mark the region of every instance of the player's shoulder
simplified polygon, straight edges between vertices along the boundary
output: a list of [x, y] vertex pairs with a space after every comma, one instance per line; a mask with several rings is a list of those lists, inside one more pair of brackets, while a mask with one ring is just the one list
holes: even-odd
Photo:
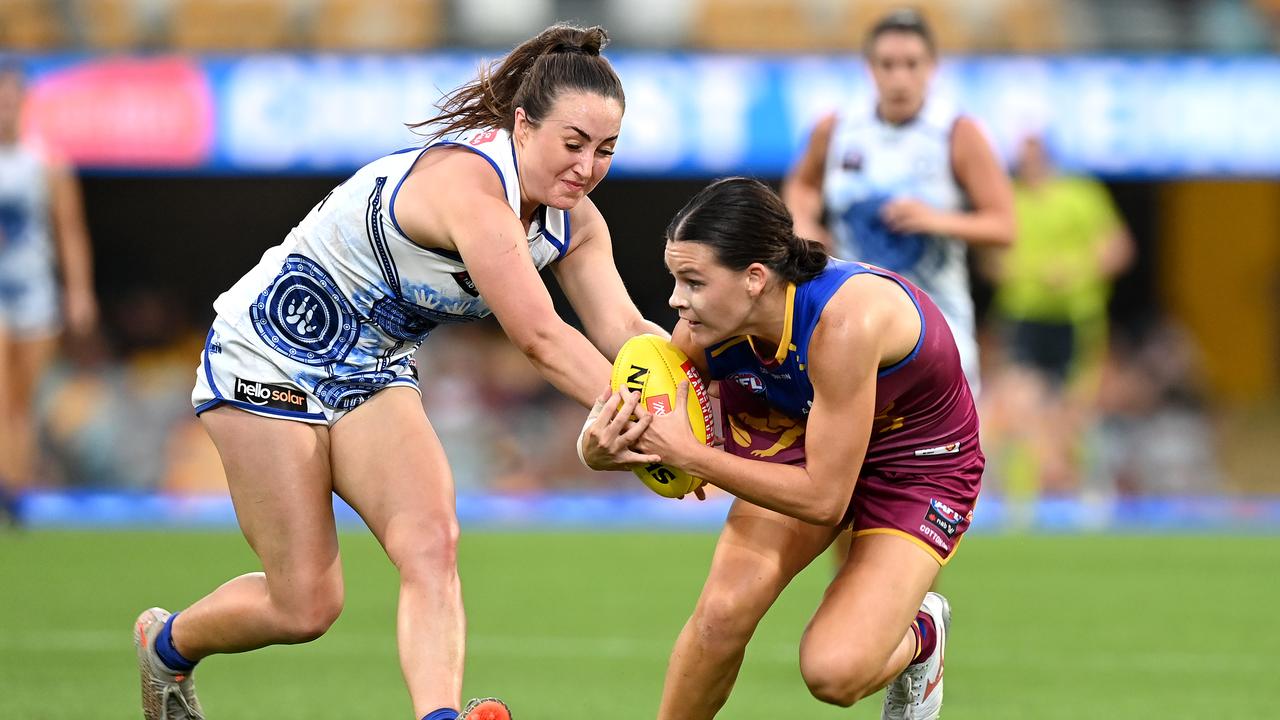
[[65, 154], [36, 134], [25, 134], [5, 155], [14, 164], [28, 168], [32, 171], [59, 172], [69, 170], [71, 163]]
[[873, 272], [854, 272], [846, 275], [825, 306], [818, 324], [840, 329], [840, 334], [855, 342], [874, 337], [891, 321], [894, 315], [903, 309], [904, 288], [892, 278]]
[[926, 100], [920, 112], [919, 123], [931, 130], [944, 131], [949, 131], [964, 119], [971, 119], [970, 115], [966, 113], [959, 103], [944, 94], [932, 94]]
[[824, 117], [830, 124], [830, 134], [835, 135], [861, 131], [872, 127], [880, 122], [874, 103], [852, 105], [833, 111]]
[[451, 201], [464, 201], [470, 197], [491, 197], [505, 201], [507, 194], [507, 183], [512, 182], [491, 159], [460, 144], [450, 143], [433, 145], [425, 148], [409, 173], [417, 181], [412, 184], [429, 191], [434, 196]]
[[834, 110], [828, 110], [818, 117], [813, 125], [812, 136], [818, 138], [829, 137], [834, 131], [837, 126], [844, 120], [844, 116], [840, 111]]
[[597, 223], [601, 224], [605, 223], [603, 215], [589, 196], [584, 196], [574, 207], [567, 211], [568, 217], [573, 226], [575, 232], [589, 228]]
[[946, 131], [949, 135], [952, 148], [965, 149], [984, 146], [990, 148], [995, 148], [986, 129], [980, 120], [972, 115], [958, 111], [946, 125]]

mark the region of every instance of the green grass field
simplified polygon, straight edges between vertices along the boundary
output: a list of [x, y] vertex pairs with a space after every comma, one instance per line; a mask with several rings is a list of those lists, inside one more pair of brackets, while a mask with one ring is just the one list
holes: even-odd
[[[945, 711], [946, 720], [1280, 717], [1280, 627], [1273, 604], [1280, 582], [1280, 537], [1148, 536], [978, 536], [969, 539], [941, 582], [954, 607]], [[504, 696], [519, 720], [654, 717], [667, 655], [700, 587], [715, 537], [708, 534], [471, 533], [464, 536], [461, 561], [469, 619], [466, 693]], [[0, 533], [0, 720], [65, 720], [140, 717], [131, 635], [134, 615], [152, 604], [181, 607], [226, 578], [255, 567], [242, 539], [231, 534], [87, 533]], [[347, 608], [329, 635], [312, 644], [209, 659], [199, 670], [201, 698], [211, 719], [412, 718], [396, 661], [393, 634], [396, 581], [388, 562], [367, 533], [343, 536]], [[720, 717], [736, 719], [813, 718], [879, 718], [879, 698], [845, 711], [810, 699], [797, 670], [796, 642], [828, 576], [829, 564], [821, 562], [797, 579], [762, 626], [750, 649], [736, 691]]]

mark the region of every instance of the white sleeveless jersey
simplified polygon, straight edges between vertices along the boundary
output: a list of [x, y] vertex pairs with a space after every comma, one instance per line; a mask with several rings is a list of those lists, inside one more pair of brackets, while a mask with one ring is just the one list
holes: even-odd
[[[37, 267], [50, 266], [54, 257], [50, 231], [50, 202], [49, 179], [45, 160], [36, 148], [23, 144], [0, 146], [0, 272], [12, 272], [15, 268], [27, 272]], [[46, 273], [51, 268], [43, 267]]]
[[[942, 211], [960, 211], [968, 202], [951, 169], [951, 136], [959, 114], [952, 106], [929, 100], [913, 120], [897, 126], [878, 118], [874, 105], [837, 118], [826, 159], [823, 186], [824, 202], [838, 257], [870, 263], [903, 275], [927, 292], [946, 317], [960, 346], [974, 341], [974, 310], [970, 293], [966, 244], [952, 237], [895, 233], [880, 218], [880, 210], [889, 199], [913, 198]], [[976, 351], [961, 347], [970, 380], [976, 383]]]
[[56, 332], [60, 323], [57, 284], [54, 271], [54, 248], [52, 240], [50, 182], [46, 157], [37, 146], [20, 143], [0, 147], [0, 328], [21, 337], [33, 337]]
[[[395, 206], [400, 185], [419, 157], [432, 148], [448, 145], [465, 148], [484, 157], [498, 174], [513, 212], [519, 215], [520, 189], [513, 141], [505, 130], [471, 131], [427, 146], [400, 151], [369, 163], [333, 190], [289, 234], [283, 243], [266, 251], [258, 264], [215, 301], [218, 334], [234, 333], [279, 367], [287, 377], [266, 378], [262, 369], [248, 379], [268, 383], [281, 379], [307, 392], [329, 412], [353, 407], [377, 389], [401, 376], [418, 346], [439, 324], [470, 322], [492, 312], [470, 279], [460, 255], [451, 251], [426, 249], [411, 241], [397, 224]], [[568, 211], [542, 208], [530, 228], [527, 238], [534, 265], [540, 270], [567, 253], [570, 233]], [[212, 336], [205, 355], [222, 353], [223, 343]], [[225, 399], [219, 392], [210, 392], [208, 398]], [[216, 375], [217, 367], [204, 369]]]

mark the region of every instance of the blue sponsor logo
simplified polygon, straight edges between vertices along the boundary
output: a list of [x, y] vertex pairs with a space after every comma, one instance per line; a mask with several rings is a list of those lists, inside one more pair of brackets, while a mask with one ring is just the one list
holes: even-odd
[[250, 308], [250, 315], [256, 332], [265, 343], [283, 355], [306, 365], [319, 366], [330, 364], [345, 358], [355, 344], [359, 334], [359, 323], [352, 306], [326, 271], [310, 258], [295, 254], [287, 257], [280, 273]]

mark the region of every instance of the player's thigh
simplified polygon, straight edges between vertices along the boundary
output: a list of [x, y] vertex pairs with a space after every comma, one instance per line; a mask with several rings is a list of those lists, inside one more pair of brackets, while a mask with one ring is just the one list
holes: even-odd
[[805, 632], [801, 647], [802, 662], [830, 662], [843, 666], [859, 662], [877, 670], [898, 646], [940, 570], [939, 562], [915, 542], [894, 533], [860, 535], [854, 538], [847, 559], [828, 588], [823, 600]]
[[[11, 406], [12, 394], [12, 386], [14, 382], [14, 374], [12, 370], [13, 337], [2, 323], [0, 323], [0, 410], [6, 410]], [[5, 422], [7, 418], [0, 414], [0, 423]]]
[[759, 620], [790, 581], [828, 547], [840, 528], [818, 526], [757, 506], [743, 500], [736, 500], [732, 506], [717, 544], [708, 577], [698, 604], [701, 611]]
[[316, 585], [341, 580], [333, 508], [328, 428], [322, 426], [255, 415], [223, 405], [203, 412], [200, 416], [221, 457], [240, 526], [253, 550], [261, 559], [272, 589], [287, 588], [299, 593], [322, 589]]
[[450, 562], [457, 543], [454, 483], [443, 448], [425, 414], [419, 394], [410, 387], [392, 387], [378, 392], [366, 402], [344, 416], [331, 428], [335, 491], [357, 511], [402, 571], [409, 557], [433, 556]]
[[12, 399], [15, 409], [20, 410], [31, 406], [40, 380], [56, 353], [58, 340], [55, 336], [30, 339], [12, 339], [9, 343], [9, 385], [7, 390], [12, 393]]

